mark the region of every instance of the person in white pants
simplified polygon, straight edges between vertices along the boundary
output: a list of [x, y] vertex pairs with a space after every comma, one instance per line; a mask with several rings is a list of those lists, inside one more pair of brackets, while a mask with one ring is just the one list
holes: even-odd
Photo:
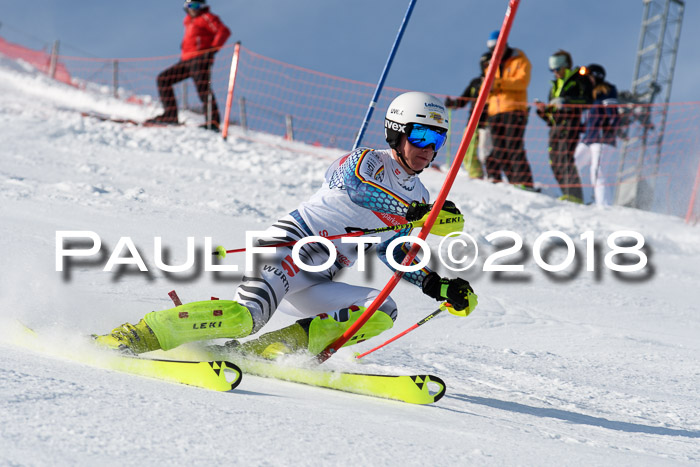
[[584, 116], [585, 131], [581, 142], [577, 145], [574, 155], [576, 163], [579, 169], [590, 164], [590, 176], [594, 191], [595, 204], [601, 206], [613, 205], [614, 199], [615, 172], [617, 167], [615, 160], [617, 154], [616, 145], [616, 131], [619, 120], [617, 109], [617, 91], [615, 86], [605, 81], [605, 71], [603, 67], [597, 64], [591, 64], [585, 69], [593, 84], [593, 104], [586, 112]]

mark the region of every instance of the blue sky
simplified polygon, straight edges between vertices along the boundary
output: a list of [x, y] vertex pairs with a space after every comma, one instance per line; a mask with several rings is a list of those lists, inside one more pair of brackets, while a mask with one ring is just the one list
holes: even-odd
[[[232, 29], [232, 41], [238, 40], [255, 52], [286, 62], [343, 77], [373, 83], [377, 81], [408, 4], [408, 0], [257, 0], [253, 2], [210, 0], [211, 9]], [[117, 58], [173, 55], [179, 52], [184, 12], [180, 1], [122, 0], [118, 2], [87, 0], [24, 0], [2, 9], [0, 37], [37, 48], [48, 47], [56, 38], [62, 42], [61, 52], [66, 55]], [[547, 68], [547, 57], [558, 48], [569, 50], [577, 64], [600, 63], [607, 69], [609, 79], [621, 90], [630, 89], [642, 17], [642, 0], [522, 0], [508, 43], [526, 52], [534, 66], [529, 91], [529, 100], [546, 98], [551, 75]], [[446, 94], [459, 94], [478, 70], [478, 57], [486, 50], [485, 41], [491, 31], [500, 27], [507, 4], [505, 0], [418, 0], [387, 82], [389, 86]], [[696, 1], [687, 1], [671, 98], [675, 102], [700, 100], [696, 82], [700, 76], [700, 4]]]

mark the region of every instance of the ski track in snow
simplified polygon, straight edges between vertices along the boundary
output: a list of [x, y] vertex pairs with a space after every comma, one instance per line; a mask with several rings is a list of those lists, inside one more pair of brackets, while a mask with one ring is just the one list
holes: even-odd
[[[393, 295], [401, 310], [395, 329], [379, 338], [342, 351], [324, 365], [353, 371], [436, 374], [448, 383], [447, 396], [432, 406], [415, 406], [248, 376], [233, 393], [217, 393], [93, 368], [52, 355], [51, 346], [39, 353], [15, 346], [18, 319], [56, 340], [53, 348], [79, 348], [83, 336], [138, 319], [148, 311], [171, 307], [167, 292], [176, 288], [183, 301], [230, 296], [243, 273], [166, 274], [154, 268], [153, 236], [162, 236], [173, 265], [186, 261], [186, 237], [193, 235], [200, 255], [205, 235], [230, 248], [243, 246], [246, 230], [260, 230], [316, 191], [328, 164], [342, 152], [307, 146], [233, 128], [228, 141], [195, 127], [141, 128], [83, 117], [75, 110], [90, 110], [143, 120], [156, 112], [115, 101], [104, 90], [79, 90], [51, 82], [20, 63], [0, 58], [0, 204], [3, 269], [0, 287], [0, 465], [244, 464], [249, 465], [582, 465], [692, 465], [700, 462], [700, 399], [698, 291], [700, 276], [700, 235], [697, 227], [685, 225], [681, 219], [628, 209], [570, 205], [542, 195], [470, 180], [460, 173], [449, 197], [465, 212], [466, 230], [477, 240], [481, 253], [475, 267], [463, 274], [479, 293], [479, 308], [467, 319], [444, 315], [358, 362], [351, 355], [369, 349], [428, 315], [437, 306], [412, 285], [401, 283]], [[650, 260], [644, 274], [615, 275], [603, 266], [607, 235], [619, 230], [636, 230], [644, 235]], [[547, 230], [562, 230], [576, 242], [578, 266], [553, 275], [542, 272], [532, 258], [534, 239]], [[65, 274], [55, 271], [56, 230], [92, 230], [103, 241], [103, 257], [78, 263]], [[484, 238], [497, 230], [512, 230], [522, 236], [526, 249], [506, 259], [525, 265], [523, 273], [481, 273], [484, 259], [495, 250]], [[151, 271], [102, 272], [109, 254], [123, 235], [131, 237]], [[381, 288], [390, 276], [383, 264], [372, 260], [368, 272], [344, 271], [341, 280]], [[585, 270], [585, 246], [579, 235], [594, 230], [598, 249], [596, 273]], [[422, 178], [435, 197], [445, 173], [428, 169]], [[277, 312], [269, 329], [290, 324], [293, 318]], [[563, 249], [555, 247], [548, 258], [552, 265], [564, 259]], [[181, 117], [193, 124], [201, 117], [184, 112]], [[242, 258], [230, 256], [226, 263], [243, 265]]]

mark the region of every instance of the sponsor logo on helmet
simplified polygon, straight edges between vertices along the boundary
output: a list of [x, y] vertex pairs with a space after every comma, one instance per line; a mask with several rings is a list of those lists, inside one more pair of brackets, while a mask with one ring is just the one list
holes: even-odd
[[445, 112], [445, 108], [441, 105], [430, 102], [426, 102], [425, 104], [424, 102], [424, 107], [428, 109], [443, 112]]
[[392, 108], [391, 110], [390, 108], [390, 114], [397, 115], [403, 115], [403, 110], [401, 109], [396, 108]]
[[434, 112], [429, 112], [428, 118], [435, 120], [437, 123], [442, 124], [444, 121], [444, 119], [441, 114]]
[[395, 122], [389, 120], [385, 120], [385, 128], [400, 132], [401, 133], [405, 133], [406, 131], [406, 125], [402, 125]]

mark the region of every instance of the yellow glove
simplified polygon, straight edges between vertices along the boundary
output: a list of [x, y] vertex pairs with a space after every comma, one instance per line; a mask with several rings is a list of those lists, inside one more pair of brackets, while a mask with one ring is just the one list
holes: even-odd
[[[464, 227], [464, 219], [462, 214], [453, 202], [446, 200], [430, 232], [432, 234], [440, 236], [445, 236], [456, 231], [463, 231]], [[410, 205], [405, 218], [410, 222], [419, 221], [420, 225], [424, 224], [434, 204], [421, 203], [414, 201]]]
[[422, 289], [425, 294], [437, 300], [441, 301], [446, 300], [441, 307], [445, 306], [451, 314], [458, 316], [468, 316], [475, 309], [478, 304], [478, 297], [474, 292], [468, 281], [460, 278], [451, 279], [441, 278], [436, 272], [432, 272], [423, 279]]

